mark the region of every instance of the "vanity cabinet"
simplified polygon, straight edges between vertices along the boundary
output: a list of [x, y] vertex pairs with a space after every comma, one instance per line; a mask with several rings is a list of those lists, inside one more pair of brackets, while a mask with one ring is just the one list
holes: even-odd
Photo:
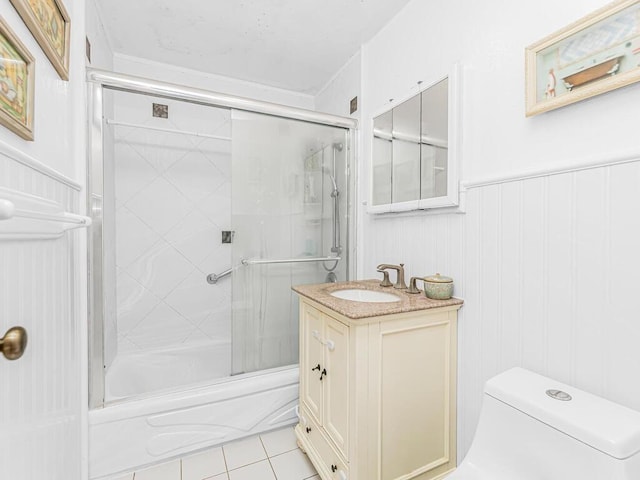
[[456, 333], [458, 305], [385, 315], [354, 319], [337, 312], [309, 298], [300, 296], [300, 388], [299, 423], [296, 428], [298, 443], [307, 454], [323, 480], [374, 480], [413, 479], [428, 480], [442, 478], [456, 467]]
[[348, 356], [349, 346], [349, 330], [348, 326], [308, 305], [304, 305], [304, 340], [306, 344], [303, 348], [303, 363], [309, 367], [304, 379], [300, 385], [302, 401], [305, 405], [312, 420], [329, 434], [337, 450], [344, 459], [347, 455], [349, 432], [349, 421], [347, 405], [349, 400], [349, 360]]

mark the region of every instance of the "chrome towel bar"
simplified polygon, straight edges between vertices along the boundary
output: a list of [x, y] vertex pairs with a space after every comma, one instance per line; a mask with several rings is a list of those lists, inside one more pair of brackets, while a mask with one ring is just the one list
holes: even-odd
[[9, 220], [13, 218], [25, 218], [39, 220], [56, 222], [77, 225], [74, 227], [68, 227], [67, 229], [86, 227], [91, 225], [91, 219], [87, 217], [66, 212], [55, 214], [43, 213], [29, 210], [17, 209], [12, 201], [4, 199], [0, 199], [0, 220]]
[[219, 274], [209, 274], [206, 278], [208, 283], [211, 284], [215, 284], [221, 279], [231, 274], [233, 270], [234, 269], [230, 268]]
[[281, 259], [245, 259], [240, 262], [244, 265], [276, 264], [293, 263], [306, 263], [315, 262], [336, 261], [340, 261], [342, 257], [301, 257], [303, 258]]
[[[241, 260], [240, 265], [246, 266], [253, 265], [275, 264], [296, 263], [309, 263], [313, 262], [340, 261], [342, 257], [301, 257], [303, 258], [281, 259], [245, 259]], [[233, 272], [233, 268], [230, 268], [218, 274], [211, 274], [207, 275], [206, 279], [209, 284], [216, 284], [221, 279], [229, 275]]]

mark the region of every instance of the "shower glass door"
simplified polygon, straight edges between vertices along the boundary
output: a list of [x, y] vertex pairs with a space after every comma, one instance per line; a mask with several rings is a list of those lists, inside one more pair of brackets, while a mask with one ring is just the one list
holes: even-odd
[[[298, 363], [298, 302], [296, 294], [290, 289], [292, 285], [346, 280], [348, 274], [347, 247], [347, 186], [348, 130], [324, 125], [241, 111], [232, 111], [232, 263], [233, 267], [232, 310], [232, 375]], [[340, 260], [320, 260], [328, 257], [339, 257]]]

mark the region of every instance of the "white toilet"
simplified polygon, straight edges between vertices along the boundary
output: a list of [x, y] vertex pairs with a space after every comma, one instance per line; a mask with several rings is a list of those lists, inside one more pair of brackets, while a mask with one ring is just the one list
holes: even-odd
[[457, 470], [445, 479], [450, 480], [640, 480], [640, 413], [583, 391], [520, 368], [513, 368], [491, 379], [485, 385], [482, 411], [473, 443], [466, 457]]

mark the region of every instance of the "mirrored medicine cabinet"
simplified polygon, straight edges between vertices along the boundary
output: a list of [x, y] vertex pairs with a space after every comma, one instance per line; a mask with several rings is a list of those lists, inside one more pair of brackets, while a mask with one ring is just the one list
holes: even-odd
[[456, 206], [459, 202], [458, 195], [458, 173], [460, 142], [460, 68], [457, 64], [446, 77], [426, 87], [422, 91], [373, 119], [373, 137], [369, 213], [383, 213]]

